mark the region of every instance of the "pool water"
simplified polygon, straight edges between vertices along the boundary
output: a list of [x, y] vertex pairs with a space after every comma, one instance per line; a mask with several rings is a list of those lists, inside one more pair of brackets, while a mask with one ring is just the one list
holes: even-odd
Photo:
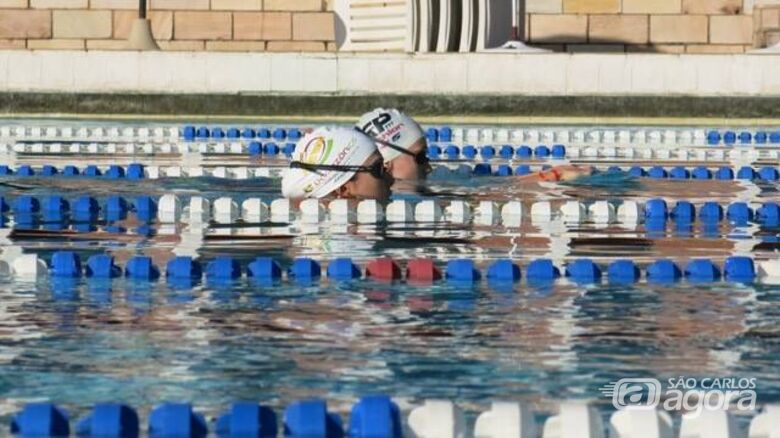
[[[495, 400], [529, 400], [541, 416], [552, 413], [560, 400], [589, 399], [608, 412], [613, 408], [598, 388], [626, 377], [756, 377], [759, 404], [780, 402], [778, 322], [780, 286], [762, 283], [693, 283], [579, 284], [565, 279], [548, 284], [437, 283], [430, 285], [378, 282], [370, 279], [261, 282], [246, 277], [232, 281], [203, 280], [189, 285], [167, 282], [164, 277], [157, 281], [40, 278], [32, 282], [6, 277], [0, 286], [0, 416], [3, 425], [28, 401], [48, 399], [68, 408], [74, 418], [100, 401], [122, 401], [144, 412], [164, 401], [192, 401], [200, 411], [214, 416], [236, 400], [258, 400], [280, 412], [293, 401], [314, 397], [327, 399], [332, 410], [345, 414], [360, 395], [385, 393], [407, 406], [427, 398], [453, 399], [473, 415]], [[548, 257], [564, 260], [587, 257], [604, 264], [618, 258], [630, 258], [641, 266], [660, 258], [708, 257], [719, 262], [736, 252], [760, 259], [775, 259], [778, 224], [678, 224], [672, 221], [650, 231], [646, 225], [548, 224], [526, 221], [519, 227], [440, 224], [383, 224], [367, 226], [274, 225], [252, 235], [238, 226], [218, 226], [219, 238], [205, 239], [196, 252], [205, 261], [229, 254], [245, 266], [257, 256], [274, 257], [286, 268], [295, 257], [310, 257], [323, 262], [347, 256], [360, 266], [382, 255], [402, 261], [426, 256], [442, 267], [449, 259], [470, 258], [482, 269], [495, 260], [509, 257], [524, 266], [533, 259]], [[665, 180], [632, 177], [623, 172], [604, 172], [566, 184], [517, 184], [509, 177], [436, 176], [419, 192], [394, 193], [394, 199], [491, 201], [638, 200], [654, 198], [722, 203], [778, 201], [776, 182]], [[278, 199], [279, 179], [263, 178], [237, 181], [208, 177], [128, 181], [80, 178], [8, 177], [0, 180], [0, 195], [9, 200], [23, 195], [77, 197], [161, 195]], [[134, 255], [148, 255], [160, 269], [175, 255], [183, 225], [172, 232], [156, 222], [142, 229], [131, 216], [114, 225], [96, 221], [91, 233], [66, 237], [34, 233], [41, 223], [17, 224], [2, 246], [14, 245], [48, 260], [53, 252], [68, 249], [82, 256], [111, 253], [120, 265]], [[46, 229], [69, 228], [65, 220]]]

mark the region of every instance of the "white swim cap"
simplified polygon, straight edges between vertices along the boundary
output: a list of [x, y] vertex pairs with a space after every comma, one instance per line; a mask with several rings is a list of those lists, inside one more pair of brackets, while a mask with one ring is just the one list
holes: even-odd
[[[291, 160], [311, 165], [356, 166], [362, 166], [369, 157], [377, 151], [373, 141], [367, 136], [353, 129], [340, 127], [321, 127], [305, 135], [297, 144]], [[355, 171], [323, 170], [312, 170], [290, 167], [284, 171], [282, 179], [282, 193], [285, 197], [294, 199], [307, 198], [323, 198], [349, 181], [354, 175]]]
[[[377, 108], [370, 112], [364, 114], [356, 125], [359, 129], [371, 137], [394, 145], [407, 150], [416, 142], [425, 136], [421, 127], [410, 117], [396, 109], [387, 110], [382, 108]], [[377, 147], [383, 158], [386, 163], [391, 161], [401, 155], [401, 152], [381, 143], [377, 143]]]

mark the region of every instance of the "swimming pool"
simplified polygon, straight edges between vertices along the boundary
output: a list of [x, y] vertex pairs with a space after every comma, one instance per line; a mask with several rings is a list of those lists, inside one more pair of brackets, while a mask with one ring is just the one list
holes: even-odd
[[[0, 194], [4, 211], [0, 345], [0, 419], [3, 429], [28, 401], [50, 400], [67, 409], [72, 419], [85, 415], [97, 402], [120, 401], [136, 408], [144, 419], [153, 407], [167, 401], [190, 402], [210, 419], [238, 400], [255, 400], [281, 413], [295, 401], [319, 397], [345, 418], [357, 399], [370, 394], [389, 394], [404, 413], [428, 399], [450, 399], [466, 412], [469, 424], [495, 400], [523, 401], [533, 406], [538, 426], [566, 400], [588, 400], [606, 418], [615, 409], [599, 388], [624, 378], [755, 378], [759, 407], [780, 401], [777, 373], [777, 234], [780, 218], [777, 194], [779, 138], [774, 128], [710, 129], [701, 127], [459, 126], [429, 130], [434, 171], [428, 184], [394, 194], [391, 204], [308, 203], [299, 209], [280, 200], [278, 175], [298, 134], [288, 125], [215, 124], [194, 126], [144, 122], [6, 121], [0, 128]], [[510, 184], [512, 176], [563, 162], [595, 164], [601, 173], [572, 183]], [[743, 426], [756, 413], [734, 412]]]

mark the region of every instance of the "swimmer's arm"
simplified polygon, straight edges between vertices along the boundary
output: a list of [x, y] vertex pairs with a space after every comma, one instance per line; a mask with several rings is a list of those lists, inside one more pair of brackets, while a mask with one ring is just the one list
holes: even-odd
[[564, 181], [570, 181], [583, 176], [587, 176], [592, 174], [595, 170], [590, 166], [565, 165], [567, 166], [557, 166], [550, 169], [530, 174], [517, 177], [516, 180], [524, 182], [553, 181], [551, 182]]

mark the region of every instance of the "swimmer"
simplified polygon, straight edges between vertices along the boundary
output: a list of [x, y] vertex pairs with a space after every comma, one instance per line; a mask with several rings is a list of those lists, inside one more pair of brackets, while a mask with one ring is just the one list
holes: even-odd
[[282, 179], [282, 193], [285, 197], [295, 200], [310, 198], [320, 199], [325, 198], [370, 199], [385, 201], [390, 197], [390, 186], [393, 180], [386, 169], [383, 160], [372, 139], [357, 130], [340, 127], [321, 127], [306, 134], [299, 142], [294, 152], [290, 166], [284, 173]]
[[395, 109], [386, 110], [380, 107], [363, 115], [355, 127], [373, 139], [384, 160], [386, 168], [395, 180], [422, 180], [430, 173], [431, 167], [427, 155], [427, 139], [420, 125], [407, 115]]
[[[357, 129], [374, 139], [383, 158], [387, 169], [397, 183], [406, 183], [425, 179], [428, 174], [432, 170], [427, 155], [427, 138], [419, 124], [410, 117], [396, 109], [377, 108], [363, 115], [356, 125]], [[589, 166], [566, 165], [515, 178], [520, 181], [570, 181], [583, 176], [591, 175], [594, 170]]]

